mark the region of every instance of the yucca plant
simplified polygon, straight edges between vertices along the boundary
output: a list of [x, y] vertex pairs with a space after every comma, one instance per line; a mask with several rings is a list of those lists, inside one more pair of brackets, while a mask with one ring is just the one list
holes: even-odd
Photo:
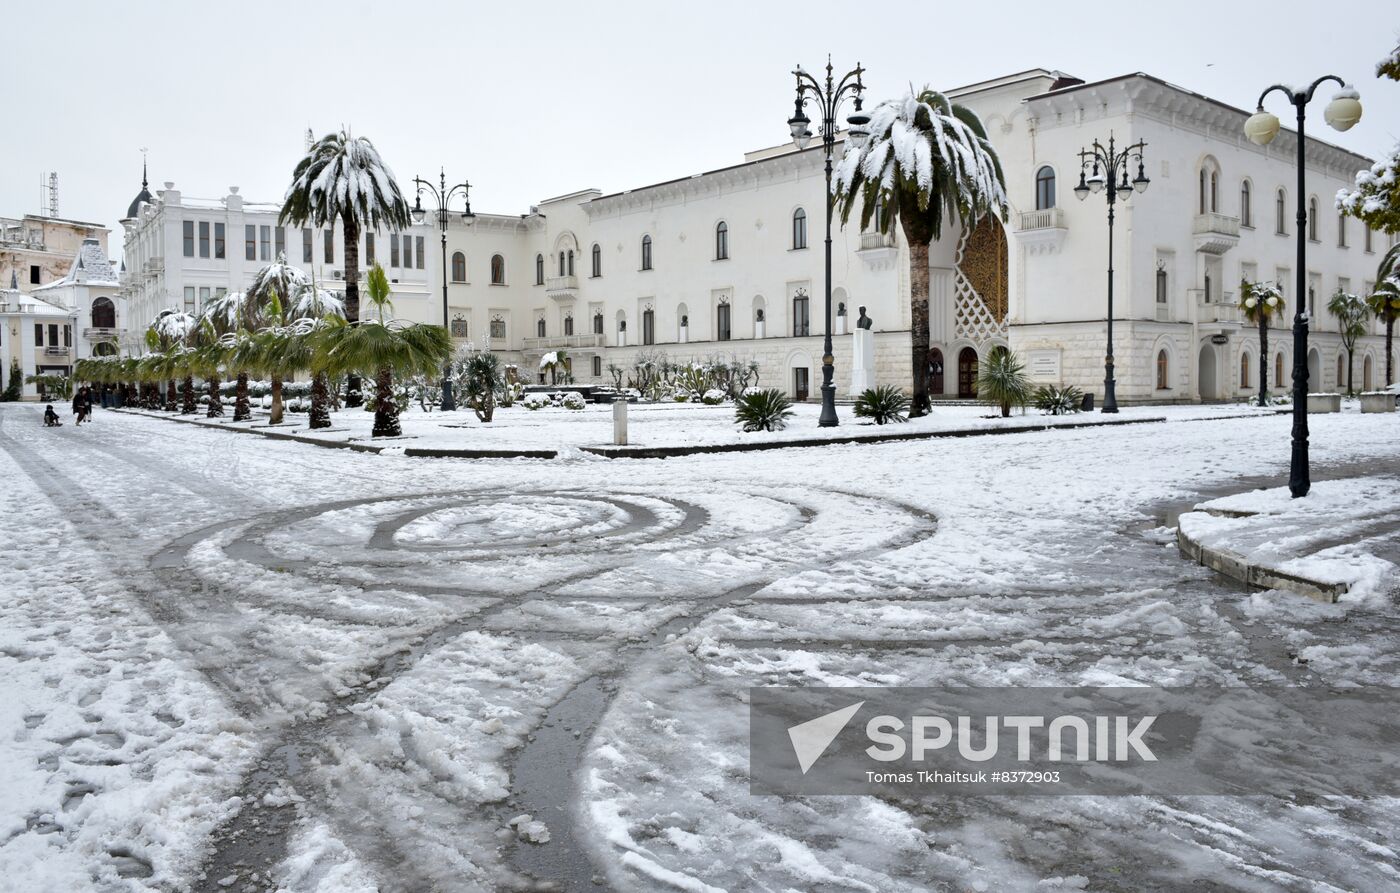
[[1031, 386], [1020, 359], [1008, 349], [996, 348], [991, 351], [987, 359], [980, 364], [976, 384], [979, 398], [1000, 407], [1002, 417], [1010, 417], [1012, 407], [1025, 407], [1031, 398]]
[[744, 432], [766, 431], [771, 432], [784, 429], [788, 421], [794, 414], [790, 399], [779, 389], [765, 389], [747, 392], [736, 401], [736, 421], [741, 425]]
[[1393, 344], [1395, 321], [1400, 318], [1400, 242], [1390, 248], [1383, 257], [1377, 272], [1376, 284], [1371, 294], [1366, 297], [1366, 303], [1372, 314], [1385, 325], [1385, 383], [1388, 388], [1393, 382]]
[[867, 389], [858, 396], [854, 406], [854, 413], [857, 417], [868, 418], [881, 425], [891, 422], [899, 423], [907, 421], [906, 413], [909, 405], [909, 399], [900, 388], [892, 385], [882, 385]]
[[471, 407], [481, 422], [488, 423], [492, 421], [496, 404], [496, 393], [507, 384], [501, 369], [498, 357], [494, 353], [482, 352], [471, 355], [465, 365], [465, 385], [463, 392], [466, 403]]
[[1061, 387], [1047, 385], [1039, 387], [1032, 396], [1032, 404], [1041, 412], [1051, 415], [1061, 415], [1081, 412], [1084, 394], [1081, 390], [1073, 385]]

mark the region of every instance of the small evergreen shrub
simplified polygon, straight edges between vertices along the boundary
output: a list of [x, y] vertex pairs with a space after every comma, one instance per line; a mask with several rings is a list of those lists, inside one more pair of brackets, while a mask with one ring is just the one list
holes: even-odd
[[723, 403], [726, 398], [726, 393], [722, 390], [713, 388], [704, 392], [701, 399], [705, 405], [718, 405]]
[[891, 385], [882, 385], [874, 388], [867, 389], [860, 394], [854, 405], [854, 413], [857, 417], [868, 418], [881, 425], [891, 422], [899, 423], [907, 421], [906, 414], [910, 401], [898, 387]]
[[1055, 416], [1080, 412], [1084, 395], [1079, 388], [1072, 386], [1059, 387], [1051, 386], [1041, 386], [1035, 392], [1032, 399], [1032, 404], [1043, 413]]
[[736, 403], [736, 420], [745, 432], [772, 431], [781, 430], [786, 427], [788, 419], [794, 415], [790, 399], [779, 389], [763, 389], [746, 392]]
[[1002, 417], [1009, 417], [1013, 407], [1024, 407], [1031, 401], [1032, 391], [1029, 379], [1024, 370], [1024, 363], [1014, 354], [1003, 347], [992, 350], [987, 360], [980, 364], [977, 380], [978, 398], [999, 406]]
[[525, 408], [532, 411], [540, 409], [551, 404], [549, 397], [545, 394], [540, 392], [532, 392], [525, 395], [521, 401]]
[[579, 392], [568, 392], [563, 396], [561, 404], [564, 408], [572, 410], [583, 410], [586, 405], [584, 398]]

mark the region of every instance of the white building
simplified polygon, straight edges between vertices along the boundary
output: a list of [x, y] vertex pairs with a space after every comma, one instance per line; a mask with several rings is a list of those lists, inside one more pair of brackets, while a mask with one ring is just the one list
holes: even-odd
[[[182, 195], [170, 181], [152, 197], [143, 174], [142, 188], [122, 221], [124, 232], [123, 292], [135, 324], [125, 330], [122, 346], [132, 353], [144, 352], [144, 331], [162, 310], [174, 308], [196, 313], [221, 293], [246, 288], [258, 270], [281, 255], [316, 278], [324, 287], [343, 293], [344, 237], [340, 227], [313, 229], [278, 225], [280, 203], [246, 202], [235, 186], [222, 199], [197, 199]], [[412, 226], [404, 232], [371, 232], [362, 234], [359, 249], [361, 275], [378, 260], [391, 280], [396, 313], [408, 319], [427, 319], [432, 309], [427, 303], [427, 267], [437, 259], [436, 244], [429, 246], [430, 227]], [[430, 246], [435, 257], [426, 257]]]
[[[126, 316], [117, 275], [98, 237], [85, 238], [71, 257], [68, 270], [62, 278], [32, 287], [27, 293], [15, 287], [16, 277], [11, 275], [11, 289], [0, 289], [0, 360], [7, 385], [16, 359], [23, 376], [57, 374], [71, 377], [76, 360], [97, 354], [114, 353], [120, 333], [119, 320]], [[38, 387], [25, 383], [22, 389], [23, 399], [39, 399]]]
[[[1281, 281], [1288, 307], [1270, 338], [1270, 389], [1288, 388], [1293, 300], [1295, 140], [1287, 131], [1266, 148], [1243, 138], [1245, 112], [1140, 73], [1089, 84], [1053, 71], [1037, 69], [949, 91], [949, 97], [979, 112], [1002, 159], [1011, 206], [1006, 224], [989, 219], [968, 230], [951, 224], [930, 251], [931, 390], [945, 397], [972, 396], [978, 360], [999, 345], [1023, 354], [1037, 383], [1072, 384], [1102, 396], [1108, 250], [1107, 209], [1102, 194], [1075, 201], [1080, 149], [1112, 135], [1119, 146], [1146, 140], [1144, 171], [1152, 186], [1118, 206], [1114, 237], [1116, 374], [1121, 402], [1161, 402], [1242, 399], [1257, 389], [1258, 330], [1243, 321], [1235, 301], [1241, 278]], [[763, 384], [782, 387], [797, 398], [815, 398], [820, 382], [823, 320], [823, 157], [819, 144], [801, 152], [785, 145], [750, 153], [733, 166], [608, 195], [590, 189], [545, 200], [522, 216], [479, 214], [471, 223], [450, 216], [446, 255], [448, 316], [456, 339], [533, 371], [543, 353], [563, 350], [580, 382], [611, 382], [613, 366], [629, 370], [639, 352], [659, 352], [679, 361], [722, 355], [758, 360]], [[248, 206], [235, 194], [197, 206], [168, 185], [156, 200], [134, 202], [127, 228], [126, 262], [133, 313], [144, 318], [181, 301], [195, 307], [216, 289], [238, 287], [288, 239], [288, 257], [333, 280], [339, 244], [322, 256], [322, 234], [277, 229], [274, 206]], [[1385, 239], [1332, 212], [1329, 198], [1371, 160], [1310, 138], [1307, 175], [1312, 205], [1308, 300], [1314, 321], [1309, 358], [1312, 391], [1345, 387], [1345, 357], [1325, 302], [1335, 290], [1369, 290]], [[908, 251], [899, 230], [889, 236], [837, 227], [833, 233], [834, 351], [838, 394], [851, 396], [850, 331], [861, 306], [874, 321], [877, 382], [907, 386], [911, 378]], [[441, 267], [432, 216], [413, 238], [413, 264], [390, 263], [399, 317], [435, 323], [443, 319]], [[1379, 324], [1357, 346], [1355, 383], [1377, 387], [1385, 364]], [[221, 228], [246, 244], [221, 249]]]

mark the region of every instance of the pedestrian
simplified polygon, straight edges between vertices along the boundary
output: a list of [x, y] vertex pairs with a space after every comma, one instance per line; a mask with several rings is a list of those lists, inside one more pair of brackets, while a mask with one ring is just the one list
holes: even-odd
[[47, 427], [56, 427], [61, 426], [61, 422], [57, 414], [54, 409], [52, 404], [47, 404], [44, 417], [44, 425]]
[[87, 420], [91, 410], [90, 395], [86, 387], [78, 390], [73, 397], [72, 410], [76, 416], [75, 427], [80, 425]]

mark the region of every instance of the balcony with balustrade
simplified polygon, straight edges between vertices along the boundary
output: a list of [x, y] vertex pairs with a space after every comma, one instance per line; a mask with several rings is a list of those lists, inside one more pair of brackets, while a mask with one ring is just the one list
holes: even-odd
[[1212, 212], [1195, 215], [1192, 229], [1196, 251], [1214, 255], [1221, 255], [1238, 244], [1240, 235], [1240, 219]]
[[1189, 289], [1188, 294], [1196, 309], [1196, 322], [1203, 324], [1223, 323], [1230, 324], [1240, 324], [1242, 316], [1240, 309], [1235, 301], [1233, 292], [1214, 293], [1208, 295], [1205, 289]]
[[1031, 253], [1042, 252], [1048, 253], [1058, 251], [1061, 246], [1068, 231], [1065, 212], [1062, 208], [1053, 207], [1019, 212], [1016, 223], [1015, 236]]
[[894, 232], [884, 233], [874, 231], [859, 233], [859, 246], [857, 253], [872, 270], [891, 269], [898, 255], [897, 239]]
[[536, 351], [540, 352], [563, 349], [568, 350], [596, 350], [606, 346], [606, 336], [601, 334], [588, 333], [580, 334], [527, 338], [523, 339], [523, 350], [527, 352]]
[[126, 331], [124, 328], [106, 327], [87, 327], [82, 330], [82, 336], [86, 341], [94, 342], [118, 340], [124, 336]]
[[562, 276], [548, 277], [545, 282], [546, 292], [549, 297], [557, 301], [574, 301], [578, 295], [578, 278], [573, 275]]

